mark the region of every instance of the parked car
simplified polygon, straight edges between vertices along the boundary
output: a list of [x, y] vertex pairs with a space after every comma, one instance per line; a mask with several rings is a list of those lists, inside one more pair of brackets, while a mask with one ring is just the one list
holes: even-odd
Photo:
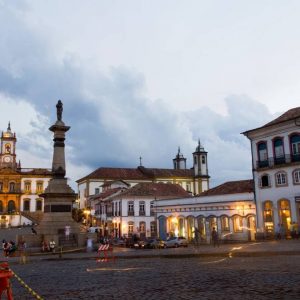
[[149, 239], [148, 241], [147, 239], [145, 246], [143, 247], [153, 249], [161, 248], [165, 248], [165, 242], [163, 240], [159, 239]]
[[165, 242], [165, 247], [169, 248], [170, 247], [188, 247], [188, 242], [186, 238], [182, 237], [174, 237], [172, 238], [171, 238], [166, 241]]
[[115, 246], [123, 247], [126, 246], [126, 241], [124, 239], [120, 238], [116, 238], [112, 240], [112, 244]]

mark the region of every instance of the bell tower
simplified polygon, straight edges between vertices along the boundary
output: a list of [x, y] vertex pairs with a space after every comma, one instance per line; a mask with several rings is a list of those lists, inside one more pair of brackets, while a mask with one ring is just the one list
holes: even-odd
[[186, 169], [186, 158], [184, 158], [183, 154], [180, 153], [180, 147], [178, 147], [178, 152], [175, 158], [173, 159], [174, 169]]
[[205, 151], [203, 146], [201, 144], [199, 138], [198, 142], [198, 146], [197, 146], [195, 151], [193, 154], [193, 164], [195, 183], [195, 193], [198, 194], [207, 190], [208, 190], [209, 186], [209, 181], [210, 175], [209, 177], [208, 173], [207, 152]]
[[9, 121], [7, 130], [1, 134], [1, 139], [0, 160], [0, 167], [3, 168], [10, 168], [14, 170], [18, 169], [17, 168], [16, 157], [16, 140], [17, 142], [16, 135], [11, 130], [10, 122]]

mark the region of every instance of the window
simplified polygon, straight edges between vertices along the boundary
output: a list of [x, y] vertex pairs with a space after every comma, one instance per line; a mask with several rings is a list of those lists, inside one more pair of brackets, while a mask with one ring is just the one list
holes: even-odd
[[280, 173], [275, 174], [276, 181], [276, 185], [279, 186], [283, 186], [287, 185], [287, 178], [286, 173], [282, 172], [278, 172]]
[[11, 145], [10, 144], [6, 144], [5, 147], [5, 153], [10, 154], [11, 152]]
[[15, 190], [15, 183], [14, 182], [10, 182], [9, 185], [9, 190], [10, 192], [14, 192]]
[[4, 191], [3, 190], [3, 182], [0, 182], [0, 192]]
[[284, 150], [283, 144], [283, 140], [280, 138], [276, 138], [273, 142], [274, 152], [275, 160], [275, 164], [280, 164], [285, 163]]
[[261, 176], [260, 185], [262, 187], [270, 187], [270, 183], [269, 176], [268, 174], [265, 174]]
[[30, 199], [24, 199], [24, 204], [23, 211], [30, 211]]
[[30, 181], [26, 181], [24, 187], [26, 193], [32, 192], [31, 191], [31, 182]]
[[8, 205], [8, 213], [14, 213], [16, 211], [15, 202], [13, 200], [9, 200]]
[[145, 214], [145, 202], [144, 201], [140, 201], [139, 204], [139, 214], [140, 216], [144, 216]]
[[95, 188], [95, 194], [99, 194], [100, 190], [99, 188]]
[[186, 184], [186, 191], [188, 191], [189, 193], [190, 189], [190, 184]]
[[134, 222], [128, 222], [128, 235], [132, 235], [134, 228]]
[[198, 157], [194, 156], [194, 164], [197, 164], [197, 158]]
[[128, 216], [133, 216], [134, 214], [134, 203], [135, 202], [131, 201], [129, 202], [128, 203]]
[[202, 158], [202, 164], [205, 164], [205, 156], [200, 157]]
[[264, 221], [264, 225], [266, 233], [273, 233], [274, 229], [273, 214], [273, 204], [271, 201], [267, 201], [263, 203], [263, 209]]
[[150, 224], [151, 237], [155, 237], [156, 235], [156, 222], [154, 221], [153, 220]]
[[290, 139], [292, 152], [293, 155], [299, 155], [300, 153], [300, 135], [296, 134], [294, 135], [292, 135]]
[[0, 212], [3, 212], [3, 203], [0, 199]]
[[242, 217], [238, 216], [235, 216], [233, 220], [234, 233], [235, 232], [242, 232], [243, 230], [243, 221]]
[[41, 199], [37, 199], [36, 202], [36, 211], [42, 211], [42, 200]]
[[150, 215], [153, 216], [154, 216], [154, 201], [151, 201], [150, 204]]
[[294, 184], [300, 184], [300, 169], [298, 169], [294, 171], [293, 174], [293, 178]]
[[264, 142], [262, 142], [258, 144], [258, 154], [259, 160], [260, 162], [265, 161], [268, 159], [267, 150], [267, 144]]
[[144, 222], [140, 222], [139, 227], [139, 231], [143, 233], [146, 231], [146, 223]]
[[42, 193], [43, 191], [43, 182], [42, 181], [38, 181], [36, 184], [36, 192], [38, 193]]
[[227, 216], [223, 216], [221, 219], [221, 227], [222, 231], [228, 231], [230, 230], [229, 223], [229, 218]]

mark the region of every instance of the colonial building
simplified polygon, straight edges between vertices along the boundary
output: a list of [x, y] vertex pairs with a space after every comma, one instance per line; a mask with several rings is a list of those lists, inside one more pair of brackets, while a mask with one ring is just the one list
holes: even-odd
[[256, 228], [255, 221], [255, 208], [253, 188], [253, 180], [230, 181], [208, 190], [195, 197], [182, 198], [178, 199], [157, 199], [155, 202], [155, 211], [157, 218], [158, 230], [158, 234], [163, 240], [168, 236], [183, 236], [190, 240], [197, 238], [199, 242], [209, 243], [211, 239], [211, 233], [213, 228], [217, 229], [220, 239], [240, 241], [254, 240]]
[[286, 112], [281, 116], [261, 127], [243, 132], [244, 135], [249, 138], [251, 144], [253, 176], [255, 185], [255, 193], [257, 213], [257, 230], [262, 234], [269, 235], [273, 235], [275, 229], [277, 224], [283, 224], [288, 234], [291, 222], [296, 222], [300, 225], [300, 126], [300, 106]]
[[209, 180], [207, 160], [207, 153], [199, 142], [193, 155], [193, 166], [190, 170], [186, 168], [186, 159], [180, 152], [180, 148], [173, 161], [174, 169], [148, 168], [141, 166], [134, 168], [99, 168], [88, 175], [78, 180], [78, 191], [80, 204], [80, 208], [84, 208], [88, 207], [88, 203], [87, 199], [92, 195], [95, 195], [102, 192], [106, 183], [117, 180], [122, 180], [132, 187], [139, 183], [160, 183], [158, 182], [178, 184], [184, 189], [194, 195], [199, 194], [209, 188]]
[[97, 209], [96, 210], [95, 217], [100, 216], [100, 230], [102, 234], [118, 237], [137, 235], [141, 238], [152, 237], [157, 236], [156, 225], [156, 221], [154, 209], [154, 204], [156, 200], [161, 199], [180, 198], [184, 197], [187, 198], [191, 197], [189, 193], [185, 191], [182, 187], [176, 184], [166, 183], [139, 183], [131, 188], [129, 188], [123, 185], [109, 187], [98, 196], [98, 198], [102, 198], [96, 205]]
[[21, 168], [21, 163], [16, 160], [16, 134], [12, 132], [9, 124], [7, 130], [1, 134], [0, 164], [0, 211], [1, 217], [0, 221], [1, 227], [16, 226], [29, 223], [36, 220], [39, 220], [43, 210], [43, 199], [39, 196], [45, 189], [51, 176], [51, 171], [47, 169], [31, 168]]

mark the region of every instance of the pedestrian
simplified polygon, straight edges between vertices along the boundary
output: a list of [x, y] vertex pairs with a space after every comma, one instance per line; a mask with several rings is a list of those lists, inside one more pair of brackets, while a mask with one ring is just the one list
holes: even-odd
[[31, 229], [32, 234], [37, 235], [37, 232], [32, 226]]
[[70, 235], [70, 227], [71, 226], [67, 225], [65, 227], [65, 237], [68, 242]]
[[42, 243], [42, 252], [48, 251], [46, 252], [50, 251], [49, 245], [48, 244], [46, 240], [43, 240]]
[[20, 261], [19, 259], [20, 264], [26, 264], [26, 248], [27, 246], [25, 240], [21, 240], [18, 246], [18, 248], [20, 255]]
[[54, 255], [55, 251], [56, 244], [54, 240], [55, 239], [51, 239], [49, 243], [50, 250]]
[[280, 224], [280, 235], [282, 239], [285, 239], [286, 237], [286, 231], [284, 226], [282, 225], [284, 224]]
[[282, 239], [281, 238], [281, 225], [282, 224], [278, 223], [275, 230], [275, 238], [278, 240]]
[[212, 238], [213, 246], [216, 247], [216, 244], [219, 248], [219, 243], [218, 234], [215, 227], [213, 227], [212, 234]]

